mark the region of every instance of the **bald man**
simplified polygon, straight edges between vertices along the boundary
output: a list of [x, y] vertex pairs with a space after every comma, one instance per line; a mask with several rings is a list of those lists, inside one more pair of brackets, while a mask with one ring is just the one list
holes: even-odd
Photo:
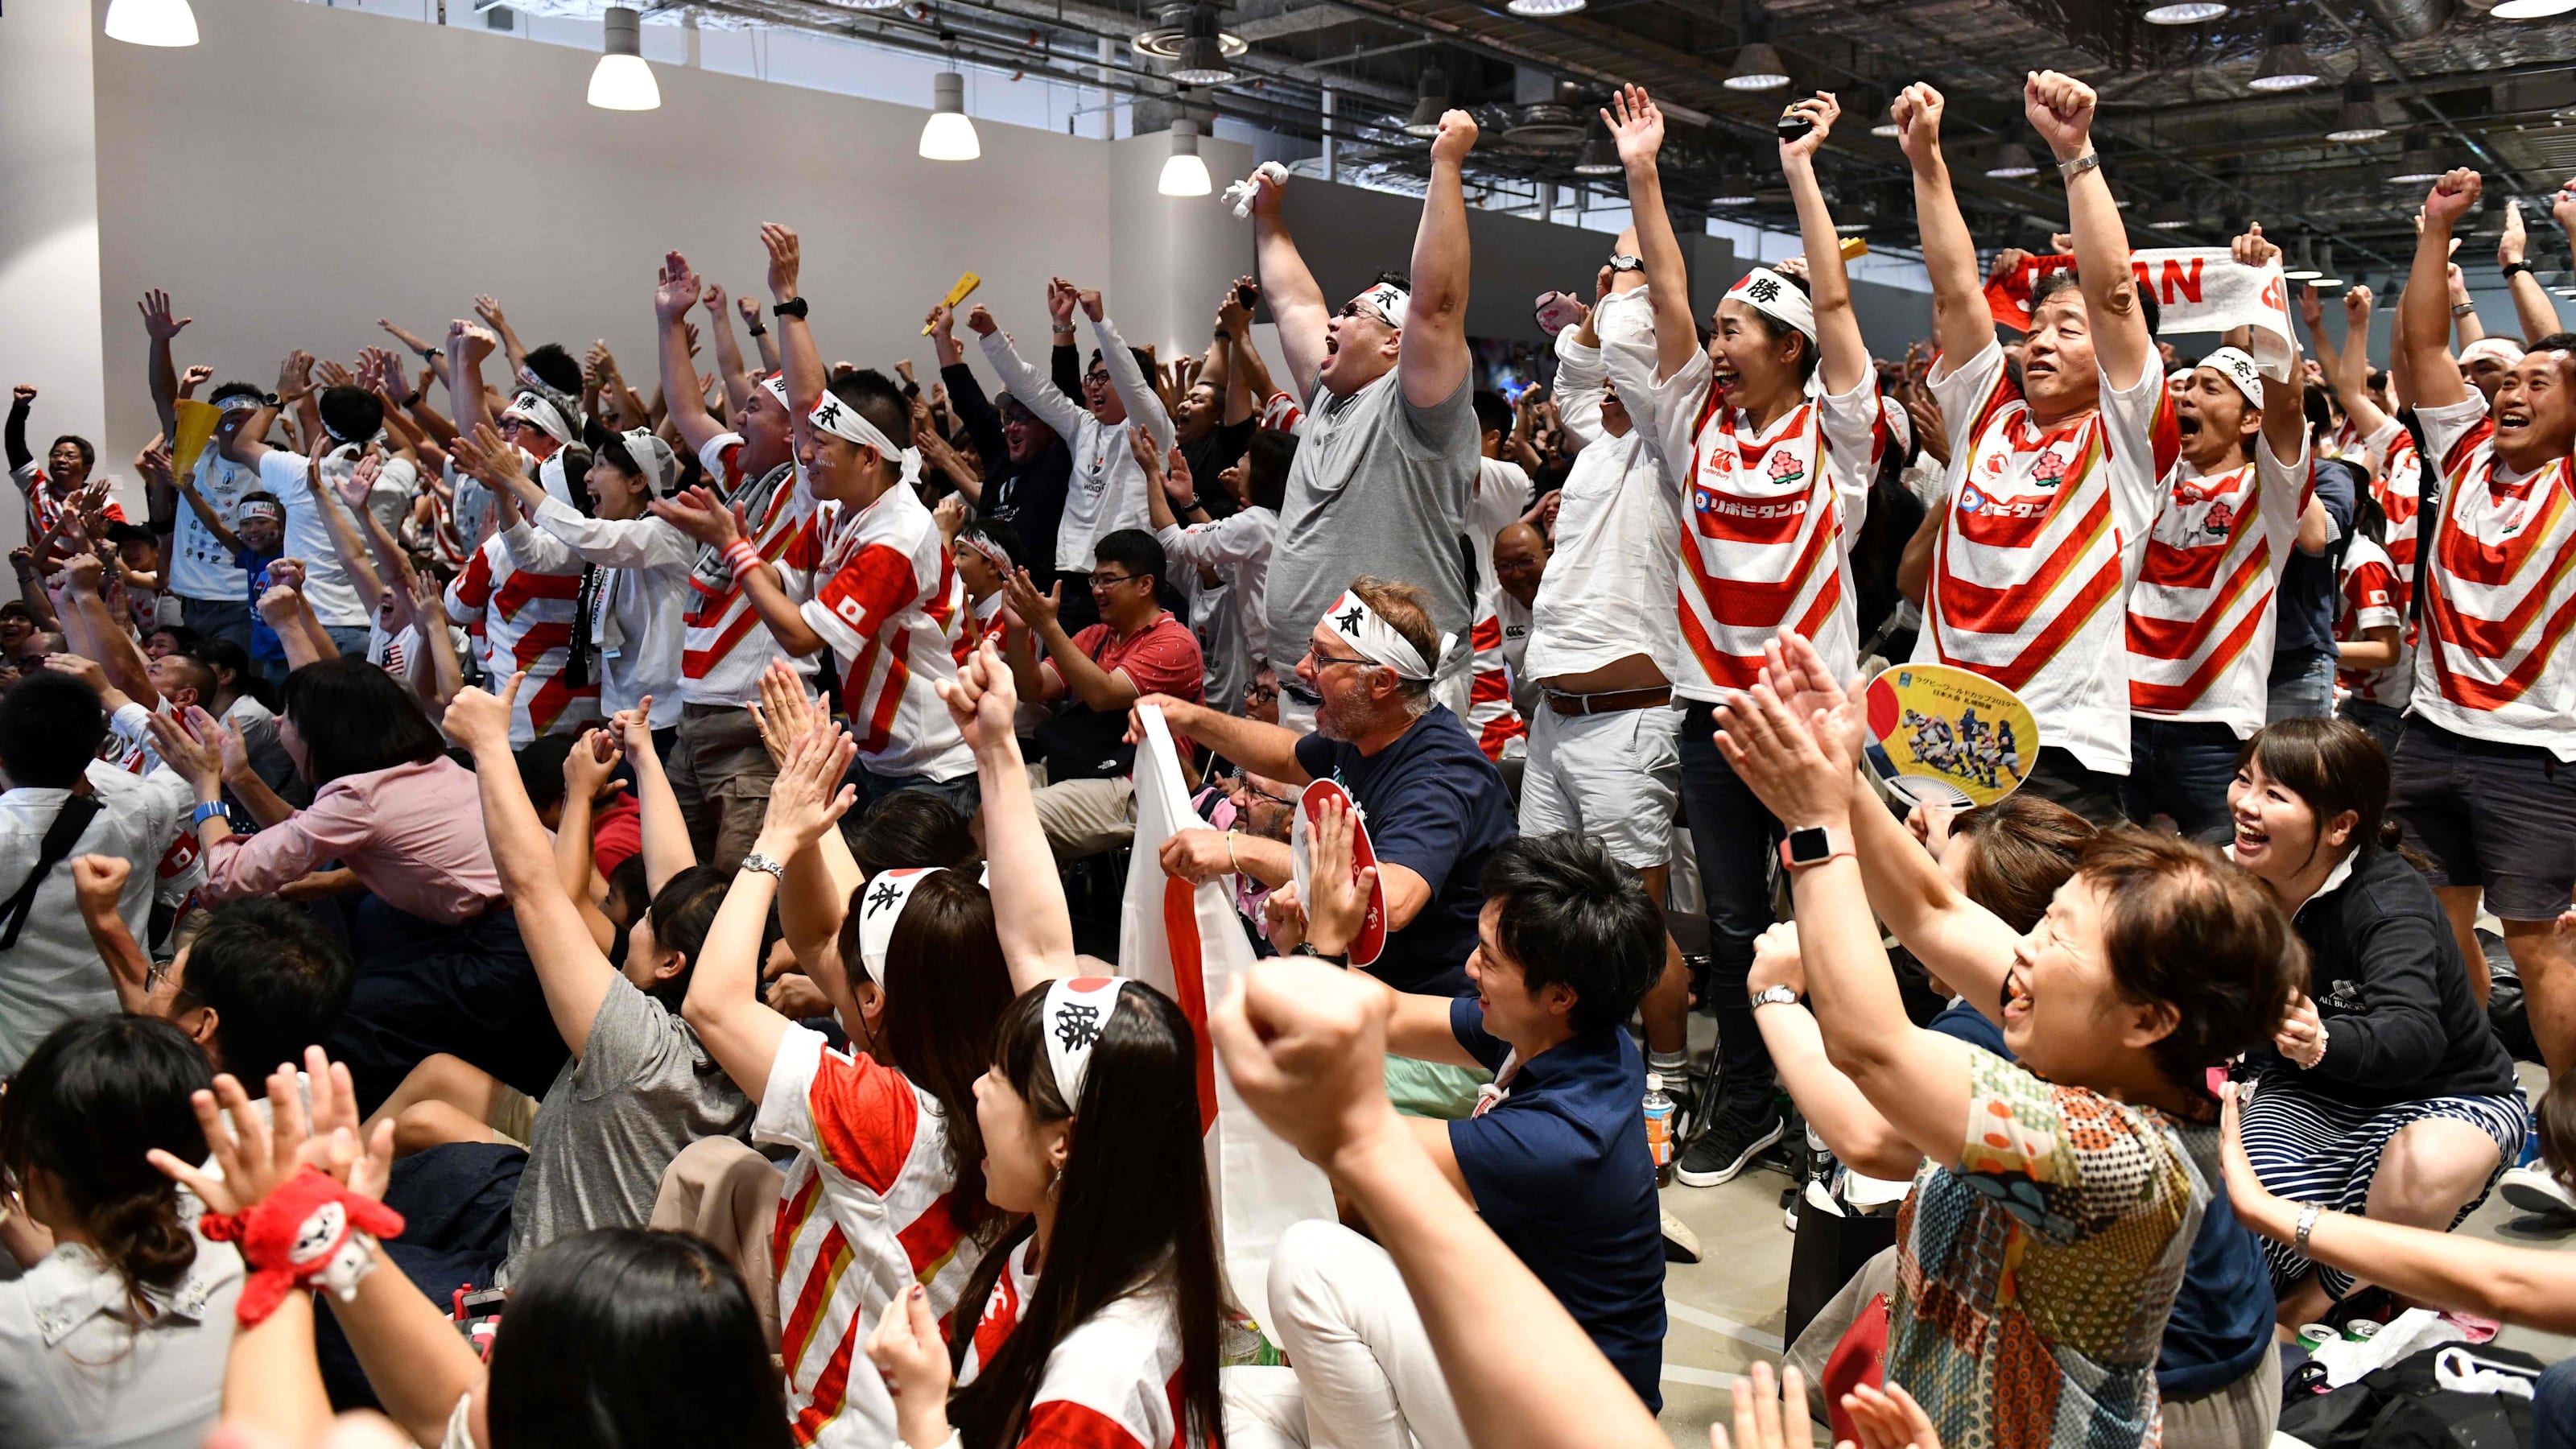
[[1548, 541], [1539, 528], [1529, 522], [1515, 522], [1496, 533], [1490, 557], [1496, 584], [1494, 610], [1503, 627], [1503, 648], [1510, 672], [1514, 705], [1525, 719], [1540, 700], [1535, 681], [1528, 677], [1525, 664], [1534, 602], [1551, 555]]

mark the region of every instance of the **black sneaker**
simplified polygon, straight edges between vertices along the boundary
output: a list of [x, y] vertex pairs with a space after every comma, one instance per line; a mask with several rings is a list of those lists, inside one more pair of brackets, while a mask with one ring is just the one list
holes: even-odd
[[1749, 1114], [1739, 1109], [1722, 1109], [1680, 1157], [1675, 1173], [1678, 1182], [1691, 1187], [1712, 1187], [1735, 1179], [1759, 1151], [1781, 1140], [1786, 1123], [1766, 1099], [1757, 1111]]

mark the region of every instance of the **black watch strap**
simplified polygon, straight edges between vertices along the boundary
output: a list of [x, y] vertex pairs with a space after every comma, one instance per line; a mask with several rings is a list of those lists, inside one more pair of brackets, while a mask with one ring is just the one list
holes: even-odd
[[2530, 273], [2533, 269], [2525, 262], [2517, 261], [2511, 263], [2503, 264], [2500, 268], [2501, 275], [2508, 279], [2519, 273]]
[[800, 296], [774, 304], [771, 310], [774, 317], [793, 317], [804, 320], [808, 314], [808, 301]]

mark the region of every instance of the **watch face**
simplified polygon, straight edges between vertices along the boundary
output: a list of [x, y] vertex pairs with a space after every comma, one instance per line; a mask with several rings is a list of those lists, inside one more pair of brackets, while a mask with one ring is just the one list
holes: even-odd
[[1820, 863], [1830, 858], [1832, 853], [1829, 836], [1823, 828], [1809, 827], [1790, 832], [1786, 839], [1790, 862], [1794, 865], [1808, 865]]

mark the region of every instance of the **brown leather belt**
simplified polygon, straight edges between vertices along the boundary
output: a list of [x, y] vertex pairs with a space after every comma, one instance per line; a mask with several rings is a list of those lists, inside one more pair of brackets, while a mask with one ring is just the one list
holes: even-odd
[[1543, 690], [1547, 706], [1558, 715], [1579, 717], [1589, 715], [1667, 706], [1671, 698], [1671, 689], [1667, 686], [1590, 694], [1572, 694], [1549, 690]]

